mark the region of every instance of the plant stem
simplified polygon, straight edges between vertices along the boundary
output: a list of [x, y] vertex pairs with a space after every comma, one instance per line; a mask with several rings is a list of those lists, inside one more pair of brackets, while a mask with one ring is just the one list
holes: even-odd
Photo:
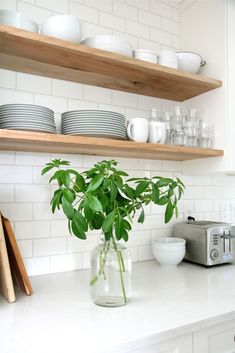
[[117, 258], [119, 267], [120, 277], [121, 284], [123, 296], [124, 302], [126, 305], [127, 301], [124, 282], [123, 276], [123, 272], [125, 272], [125, 269], [123, 259], [121, 252], [117, 249], [117, 246], [115, 241], [113, 237], [112, 239], [113, 243]]

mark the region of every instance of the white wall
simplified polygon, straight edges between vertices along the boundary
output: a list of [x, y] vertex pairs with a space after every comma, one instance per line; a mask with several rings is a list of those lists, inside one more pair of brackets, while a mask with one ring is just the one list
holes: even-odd
[[[48, 186], [48, 178], [39, 176], [44, 164], [54, 157], [61, 157], [69, 160], [81, 171], [91, 166], [94, 162], [106, 158], [77, 155], [57, 156], [49, 154], [0, 152], [0, 209], [12, 222], [29, 274], [34, 275], [89, 267], [89, 252], [98, 242], [98, 234], [89, 235], [86, 241], [79, 240], [68, 235], [67, 222], [59, 212], [53, 216], [50, 211], [49, 202], [53, 187]], [[49, 16], [56, 13], [70, 13], [82, 18], [84, 37], [100, 33], [116, 34], [124, 37], [136, 48], [150, 48], [158, 50], [165, 48], [180, 49], [180, 15], [177, 1], [135, 0], [78, 0], [74, 1], [64, 0], [57, 1], [51, 0], [0, 0], [0, 8], [9, 8], [16, 9], [40, 23]], [[56, 113], [57, 124], [59, 129], [60, 113], [67, 110], [89, 108], [112, 109], [123, 113], [129, 118], [138, 116], [149, 117], [149, 111], [153, 106], [165, 111], [176, 103], [163, 100], [62, 81], [0, 70], [0, 104], [21, 102], [40, 104], [52, 108]], [[183, 212], [190, 210], [199, 217], [213, 220], [220, 218], [220, 205], [222, 200], [235, 201], [235, 178], [212, 175], [182, 175], [182, 163], [178, 162], [141, 160], [120, 158], [120, 167], [128, 171], [131, 176], [176, 175], [181, 176], [187, 187], [184, 199], [181, 203], [179, 221], [183, 216]], [[134, 261], [152, 259], [151, 239], [158, 236], [171, 235], [173, 221], [168, 225], [164, 225], [162, 217], [163, 210], [155, 207], [147, 207], [146, 222], [142, 225], [136, 224], [128, 242]]]

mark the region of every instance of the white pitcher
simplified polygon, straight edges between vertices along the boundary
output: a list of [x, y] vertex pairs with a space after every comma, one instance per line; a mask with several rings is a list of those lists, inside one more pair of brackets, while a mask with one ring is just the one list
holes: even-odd
[[155, 120], [150, 120], [149, 125], [149, 131], [148, 142], [153, 143], [155, 143], [164, 144], [166, 140], [166, 122], [159, 121]]

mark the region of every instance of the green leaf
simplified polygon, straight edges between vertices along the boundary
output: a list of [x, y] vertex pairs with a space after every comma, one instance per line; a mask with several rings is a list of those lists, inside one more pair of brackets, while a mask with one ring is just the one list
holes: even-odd
[[63, 192], [63, 197], [65, 197], [68, 202], [72, 203], [74, 201], [75, 197], [74, 193], [70, 190], [72, 189], [64, 189]]
[[178, 209], [177, 205], [176, 207], [175, 205], [175, 213], [177, 219], [178, 217], [178, 213], [179, 215]]
[[111, 204], [116, 200], [117, 194], [117, 190], [118, 192], [116, 185], [113, 183], [111, 183], [110, 188], [110, 202]]
[[104, 232], [105, 240], [107, 241], [111, 239], [112, 237], [112, 230], [111, 230], [107, 232]]
[[155, 185], [159, 188], [160, 187], [168, 186], [169, 184], [173, 182], [173, 180], [169, 178], [161, 178], [161, 179], [157, 181]]
[[75, 211], [74, 216], [74, 218], [73, 218], [76, 223], [80, 225], [78, 226], [85, 232], [89, 231], [88, 230], [88, 225], [87, 221], [79, 211]]
[[52, 199], [51, 200], [52, 209], [52, 213], [54, 213], [57, 206], [58, 209], [60, 209], [61, 197], [61, 196], [63, 192], [63, 190], [61, 189], [59, 189], [55, 191]]
[[174, 209], [174, 208], [170, 200], [169, 201], [166, 208], [165, 215], [165, 223], [168, 223], [171, 219], [173, 215]]
[[149, 183], [149, 181], [144, 181], [140, 182], [137, 186], [135, 191], [135, 195], [138, 196], [142, 194], [148, 187]]
[[101, 214], [94, 214], [94, 216], [92, 220], [92, 225], [94, 229], [101, 229], [104, 219], [104, 216]]
[[54, 168], [54, 165], [49, 165], [45, 167], [44, 167], [41, 172], [41, 175], [43, 175], [47, 173], [49, 171]]
[[116, 173], [121, 176], [128, 176], [130, 175], [126, 173], [126, 172], [118, 170]]
[[93, 210], [89, 207], [87, 203], [85, 203], [84, 208], [84, 214], [86, 218], [89, 223], [91, 222], [94, 216], [94, 214]]
[[73, 218], [74, 214], [74, 210], [72, 205], [63, 195], [62, 197], [62, 207], [65, 214], [67, 218], [71, 220]]
[[122, 238], [125, 239], [123, 240], [127, 242], [128, 240], [128, 233], [126, 229], [123, 229], [122, 236]]
[[96, 190], [102, 183], [104, 179], [104, 176], [102, 175], [98, 175], [94, 177], [89, 184], [87, 190], [87, 192], [91, 192]]
[[97, 197], [94, 196], [89, 194], [86, 194], [87, 205], [93, 210], [97, 212], [103, 211], [102, 210], [102, 206], [100, 202]]
[[138, 223], [143, 223], [145, 218], [145, 213], [143, 207], [140, 215], [138, 219]]
[[105, 233], [109, 232], [112, 228], [115, 218], [116, 213], [115, 210], [111, 212], [110, 212], [104, 220], [102, 228], [104, 232]]
[[132, 228], [131, 224], [127, 221], [128, 220], [123, 219], [123, 225], [126, 230], [130, 231]]
[[83, 228], [82, 227], [79, 219], [77, 215], [76, 214], [78, 213], [75, 213], [75, 215], [72, 220], [71, 224], [71, 228], [75, 236], [76, 236], [81, 239], [86, 239], [86, 235]]
[[84, 191], [85, 189], [85, 185], [86, 187], [85, 181], [82, 175], [78, 173], [77, 172], [76, 179], [76, 185], [78, 189], [78, 191]]
[[159, 188], [154, 184], [152, 184], [152, 196], [151, 194], [152, 201], [156, 204], [158, 202], [159, 198]]
[[156, 203], [161, 206], [162, 205], [163, 205], [167, 204], [169, 200], [167, 196], [163, 196], [160, 198], [159, 199]]
[[66, 172], [68, 171], [63, 170], [61, 174], [61, 180], [64, 185], [64, 186], [68, 188], [69, 187], [71, 182], [70, 173]]
[[135, 190], [131, 187], [129, 185], [125, 184], [123, 188], [122, 189], [122, 190], [126, 196], [132, 199], [135, 199]]

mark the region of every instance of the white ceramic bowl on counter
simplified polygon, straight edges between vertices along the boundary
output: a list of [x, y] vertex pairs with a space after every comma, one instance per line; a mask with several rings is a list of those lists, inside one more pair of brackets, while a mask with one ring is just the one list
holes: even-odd
[[91, 47], [116, 53], [127, 56], [132, 57], [133, 55], [133, 49], [125, 40], [120, 37], [111, 35], [95, 35], [97, 36], [87, 38], [83, 40], [81, 44]]
[[25, 16], [18, 12], [10, 10], [5, 9], [1, 9], [3, 10], [0, 10], [0, 24], [3, 25], [7, 25], [16, 27], [22, 29], [32, 32], [38, 33], [39, 29], [39, 27], [36, 22], [33, 21], [29, 18]]
[[82, 36], [82, 28], [80, 19], [74, 16], [70, 15], [57, 15], [49, 18], [43, 23], [41, 29], [40, 33], [44, 35], [50, 36], [69, 41], [79, 44], [81, 42]]
[[152, 249], [155, 259], [162, 265], [175, 266], [179, 264], [183, 259], [185, 255], [185, 246], [186, 242], [185, 239], [179, 238], [170, 237], [168, 238], [158, 238], [152, 242]]
[[195, 74], [199, 71], [200, 67], [204, 66], [206, 63], [199, 54], [192, 52], [177, 52], [176, 55], [178, 57], [179, 67], [178, 67], [180, 71], [182, 71], [190, 73]]

